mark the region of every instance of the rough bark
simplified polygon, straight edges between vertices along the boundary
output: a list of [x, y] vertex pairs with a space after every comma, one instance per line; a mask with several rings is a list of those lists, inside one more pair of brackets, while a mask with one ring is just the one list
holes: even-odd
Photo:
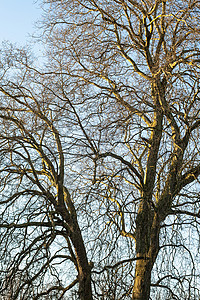
[[136, 220], [136, 251], [137, 257], [144, 257], [144, 259], [136, 261], [135, 276], [132, 298], [134, 300], [148, 300], [150, 296], [151, 276], [151, 272], [159, 250], [159, 239], [160, 223], [159, 216], [157, 213], [156, 204], [152, 198], [156, 174], [157, 160], [162, 134], [163, 113], [160, 104], [161, 100], [164, 96], [164, 87], [157, 79], [152, 85], [152, 98], [157, 109], [154, 113], [154, 118], [152, 126], [151, 139], [151, 145], [149, 148], [147, 160], [147, 165], [145, 175], [144, 186], [142, 194], [142, 198]]
[[92, 298], [91, 277], [91, 268], [88, 261], [86, 251], [82, 237], [80, 230], [76, 223], [77, 222], [74, 222], [73, 227], [73, 231], [70, 237], [72, 241], [72, 243], [74, 247], [76, 256], [78, 273], [79, 289], [78, 291], [80, 300], [91, 300]]
[[[155, 213], [151, 221], [148, 216], [145, 221], [145, 214], [143, 214], [144, 217], [140, 219], [140, 223], [137, 224], [138, 228], [137, 230], [140, 235], [140, 239], [136, 239], [136, 245], [137, 257], [143, 257], [145, 259], [137, 260], [135, 270], [135, 277], [133, 291], [132, 296], [132, 300], [148, 300], [150, 296], [151, 279], [151, 275], [152, 269], [158, 254], [159, 248], [159, 239], [160, 223], [158, 215]], [[145, 223], [146, 227], [146, 230], [141, 230]]]

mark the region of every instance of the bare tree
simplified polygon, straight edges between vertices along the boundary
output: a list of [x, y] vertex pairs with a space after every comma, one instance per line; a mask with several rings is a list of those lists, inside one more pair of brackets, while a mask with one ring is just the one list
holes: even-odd
[[36, 70], [22, 51], [6, 53], [4, 49], [4, 61], [2, 61], [1, 106], [0, 124], [1, 128], [1, 184], [2, 188], [1, 213], [1, 264], [7, 268], [2, 274], [2, 292], [11, 294], [11, 299], [34, 297], [38, 299], [47, 295], [62, 299], [66, 293], [78, 283], [80, 299], [178, 299], [198, 299], [200, 295], [198, 287], [200, 273], [197, 268], [199, 249], [199, 179], [200, 169], [199, 144], [199, 64], [200, 60], [199, 37], [199, 1], [131, 1], [114, 0], [106, 1], [51, 0], [43, 2], [46, 13], [43, 38], [48, 47], [48, 60], [42, 70]]
[[[189, 242], [187, 234], [189, 227], [194, 238], [198, 240], [199, 201], [198, 180], [200, 170], [199, 159], [199, 64], [200, 60], [199, 43], [200, 32], [199, 23], [199, 1], [131, 1], [113, 0], [107, 1], [90, 0], [86, 1], [45, 1], [48, 13], [46, 17], [45, 30], [47, 41], [51, 47], [50, 56], [56, 58], [57, 73], [77, 84], [85, 107], [84, 114], [88, 121], [89, 139], [94, 146], [88, 156], [92, 156], [94, 163], [94, 181], [100, 197], [105, 197], [104, 205], [114, 227], [123, 237], [135, 240], [136, 257], [141, 258], [136, 261], [132, 299], [149, 299], [151, 286], [153, 291], [163, 289], [165, 294], [158, 293], [167, 297], [186, 299], [198, 297], [200, 292], [195, 289], [195, 281], [199, 276], [195, 272], [195, 259], [198, 252], [198, 244], [194, 240]], [[189, 259], [188, 272], [179, 265], [179, 259], [184, 257], [183, 251]], [[172, 262], [161, 259], [164, 252], [169, 257], [175, 257]], [[155, 261], [166, 269], [156, 273]], [[152, 271], [155, 279], [151, 281]], [[171, 232], [171, 227], [177, 228]]]
[[[1, 211], [1, 275], [2, 279], [1, 294], [10, 299], [56, 299], [63, 299], [65, 293], [79, 283], [78, 296], [82, 299], [91, 299], [91, 270], [77, 217], [74, 201], [70, 192], [66, 185], [66, 178], [65, 173], [70, 173], [64, 159], [68, 146], [62, 144], [63, 140], [71, 139], [67, 132], [59, 133], [59, 118], [70, 113], [65, 103], [59, 103], [60, 99], [55, 96], [47, 82], [27, 66], [30, 61], [24, 50], [17, 50], [7, 47], [4, 51], [2, 70], [0, 120], [1, 132], [0, 136], [1, 144]], [[70, 115], [66, 118], [70, 123]]]

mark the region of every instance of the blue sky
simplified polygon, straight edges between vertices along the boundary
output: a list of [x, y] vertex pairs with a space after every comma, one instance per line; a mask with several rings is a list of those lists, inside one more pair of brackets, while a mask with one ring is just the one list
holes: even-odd
[[41, 11], [38, 4], [34, 4], [34, 0], [0, 0], [0, 43], [5, 40], [7, 40], [13, 43], [16, 43], [21, 46], [25, 44], [30, 39], [29, 34], [35, 32], [34, 23], [41, 17]]

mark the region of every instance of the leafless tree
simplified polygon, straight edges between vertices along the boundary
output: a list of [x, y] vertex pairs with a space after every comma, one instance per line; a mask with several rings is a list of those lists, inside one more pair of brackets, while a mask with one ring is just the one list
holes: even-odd
[[48, 49], [46, 65], [36, 71], [22, 51], [6, 53], [4, 49], [4, 60], [2, 64], [1, 103], [1, 174], [2, 198], [1, 202], [2, 220], [1, 264], [7, 268], [2, 275], [2, 291], [11, 293], [11, 299], [28, 299], [30, 295], [38, 299], [47, 295], [62, 299], [70, 288], [76, 293], [75, 285], [79, 282], [79, 299], [198, 299], [200, 295], [198, 287], [200, 274], [197, 267], [199, 251], [199, 179], [200, 170], [199, 141], [200, 111], [199, 105], [200, 27], [200, 1], [155, 1], [109, 0], [105, 1], [89, 0], [42, 1], [46, 14], [43, 24], [43, 39]]
[[[1, 294], [10, 299], [59, 299], [63, 298], [67, 291], [79, 283], [79, 299], [91, 299], [91, 267], [88, 261], [75, 207], [73, 198], [65, 184], [66, 178], [65, 174], [70, 172], [70, 166], [65, 165], [65, 152], [70, 145], [62, 144], [63, 140], [69, 139], [67, 131], [62, 133], [58, 120], [70, 112], [65, 103], [61, 104], [52, 91], [50, 86], [46, 87], [46, 81], [27, 67], [30, 61], [24, 50], [17, 50], [7, 47], [2, 53], [2, 80], [0, 89], [1, 95], [0, 121], [1, 131], [0, 137], [1, 143], [1, 222], [1, 275], [2, 279]], [[65, 121], [70, 123], [70, 115]]]
[[[198, 233], [199, 205], [198, 178], [200, 169], [199, 162], [199, 62], [199, 11], [200, 5], [198, 1], [124, 1], [118, 0], [102, 1], [93, 0], [89, 1], [44, 1], [49, 8], [45, 26], [47, 41], [51, 46], [50, 55], [57, 58], [57, 72], [77, 83], [86, 109], [90, 112], [88, 126], [93, 127], [90, 131], [90, 139], [93, 143], [94, 177], [95, 186], [99, 192], [99, 198], [103, 195], [106, 199], [104, 204], [115, 228], [125, 239], [129, 238], [135, 241], [137, 257], [144, 257], [136, 262], [132, 299], [149, 299], [151, 286], [153, 291], [164, 290], [163, 297], [186, 298], [197, 298], [199, 293], [195, 288], [195, 281], [199, 275], [195, 273], [195, 258], [198, 252]], [[179, 265], [180, 257], [184, 257], [184, 252], [188, 262], [187, 269]], [[156, 272], [156, 259], [158, 266], [162, 266], [164, 270]], [[192, 232], [193, 240], [189, 242], [188, 229]], [[162, 260], [164, 253], [173, 261]]]

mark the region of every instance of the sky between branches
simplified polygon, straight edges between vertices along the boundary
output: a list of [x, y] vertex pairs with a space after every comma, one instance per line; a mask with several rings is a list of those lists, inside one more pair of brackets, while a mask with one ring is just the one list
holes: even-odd
[[22, 46], [26, 44], [30, 39], [30, 35], [34, 33], [35, 29], [34, 23], [41, 18], [41, 10], [39, 9], [39, 5], [34, 3], [36, 1], [30, 0], [0, 0], [0, 44], [4, 41], [8, 41], [12, 43], [16, 43], [17, 45]]

